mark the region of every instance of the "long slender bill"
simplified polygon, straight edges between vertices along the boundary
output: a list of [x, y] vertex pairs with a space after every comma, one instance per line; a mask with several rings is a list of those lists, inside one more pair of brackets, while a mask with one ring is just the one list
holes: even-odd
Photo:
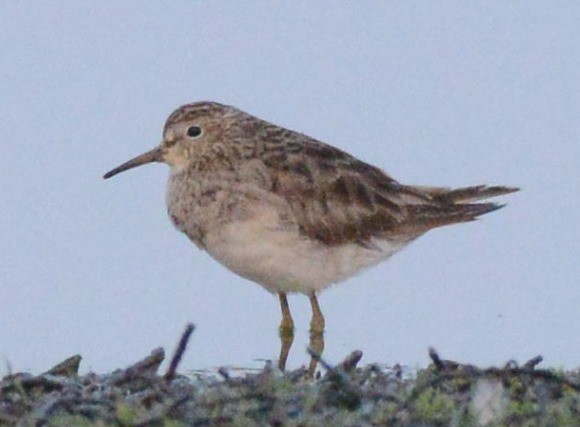
[[158, 147], [138, 156], [130, 160], [111, 170], [104, 175], [103, 178], [107, 179], [117, 174], [136, 167], [149, 163], [154, 162], [158, 162], [162, 161], [161, 150]]

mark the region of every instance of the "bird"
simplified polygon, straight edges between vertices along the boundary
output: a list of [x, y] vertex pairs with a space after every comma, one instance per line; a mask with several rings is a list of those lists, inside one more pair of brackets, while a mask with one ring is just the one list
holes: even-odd
[[278, 365], [283, 369], [294, 334], [294, 324], [287, 298], [290, 292], [309, 296], [312, 312], [310, 325], [311, 341], [320, 349], [324, 347], [322, 336], [326, 323], [317, 299], [320, 292], [386, 260], [428, 231], [444, 226], [472, 221], [483, 215], [499, 209], [505, 205], [482, 200], [518, 191], [516, 187], [479, 185], [457, 188], [402, 184], [379, 168], [371, 165], [338, 148], [301, 133], [268, 122], [232, 106], [210, 101], [201, 101], [183, 105], [170, 114], [165, 123], [161, 143], [156, 147], [116, 167], [104, 175], [105, 180], [131, 168], [154, 162], [167, 163], [170, 168], [166, 197], [167, 211], [172, 223], [198, 247], [235, 274], [252, 281], [278, 296], [282, 317], [279, 329], [283, 342]]

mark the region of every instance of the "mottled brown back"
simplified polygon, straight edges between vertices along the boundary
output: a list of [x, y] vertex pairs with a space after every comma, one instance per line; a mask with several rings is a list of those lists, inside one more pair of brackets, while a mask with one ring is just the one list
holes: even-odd
[[343, 151], [304, 135], [274, 125], [243, 113], [242, 117], [237, 119], [245, 137], [238, 142], [251, 146], [237, 147], [251, 157], [261, 159], [270, 172], [272, 180], [271, 191], [287, 200], [303, 234], [331, 245], [353, 242], [364, 244], [374, 237], [410, 240], [435, 227], [472, 220], [481, 215], [503, 207], [493, 203], [467, 203], [516, 191], [516, 188], [477, 186], [453, 190], [441, 188], [402, 185], [379, 169], [359, 160]]

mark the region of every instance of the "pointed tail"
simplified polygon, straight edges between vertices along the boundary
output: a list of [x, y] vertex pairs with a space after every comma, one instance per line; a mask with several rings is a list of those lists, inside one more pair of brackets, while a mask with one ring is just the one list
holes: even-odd
[[423, 232], [433, 228], [458, 223], [472, 221], [483, 215], [494, 211], [503, 208], [506, 204], [488, 203], [473, 203], [478, 201], [518, 191], [516, 187], [479, 185], [454, 189], [435, 187], [412, 187], [429, 195], [434, 203], [419, 204], [408, 207], [414, 212], [410, 217], [415, 219], [404, 225], [408, 228]]

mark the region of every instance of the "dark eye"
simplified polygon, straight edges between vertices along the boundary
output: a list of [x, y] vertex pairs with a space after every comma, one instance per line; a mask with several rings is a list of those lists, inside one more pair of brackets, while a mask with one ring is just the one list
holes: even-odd
[[202, 134], [202, 130], [200, 127], [196, 126], [192, 126], [187, 129], [187, 135], [194, 138], [197, 137], [198, 137]]

